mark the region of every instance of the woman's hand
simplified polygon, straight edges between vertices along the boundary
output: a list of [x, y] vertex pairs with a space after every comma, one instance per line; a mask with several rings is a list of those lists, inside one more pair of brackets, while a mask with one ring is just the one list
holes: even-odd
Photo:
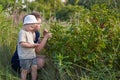
[[43, 34], [44, 37], [48, 32], [48, 30], [46, 29], [44, 29]]
[[44, 35], [45, 36], [43, 37], [47, 39], [52, 37], [52, 33], [47, 33]]

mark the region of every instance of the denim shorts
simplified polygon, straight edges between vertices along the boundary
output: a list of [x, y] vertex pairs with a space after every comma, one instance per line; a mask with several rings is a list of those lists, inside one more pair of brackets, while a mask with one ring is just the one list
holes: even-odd
[[35, 58], [31, 59], [20, 59], [20, 63], [21, 69], [28, 70], [30, 70], [33, 65], [37, 65], [37, 59]]

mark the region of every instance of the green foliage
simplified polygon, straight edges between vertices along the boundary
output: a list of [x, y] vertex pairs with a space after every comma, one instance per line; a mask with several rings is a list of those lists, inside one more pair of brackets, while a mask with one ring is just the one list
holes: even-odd
[[0, 7], [0, 12], [2, 12], [2, 8], [3, 9], [1, 4]]
[[106, 3], [109, 8], [110, 10], [110, 8], [115, 9], [115, 8], [119, 9], [120, 7], [119, 3], [120, 5], [120, 0], [68, 0], [67, 4], [77, 5], [81, 5], [89, 9], [91, 9], [89, 8], [95, 4], [100, 4], [100, 5], [105, 3], [105, 5]]
[[4, 10], [5, 10], [9, 8], [14, 6], [14, 2], [16, 1], [12, 0], [0, 0], [0, 6], [1, 4]]
[[[28, 8], [32, 11], [38, 11], [42, 13], [43, 13], [43, 15], [45, 19], [49, 19], [51, 17], [55, 16], [55, 13], [65, 5], [61, 3], [60, 0], [49, 0], [51, 1], [47, 0], [37, 0], [37, 1], [29, 3], [28, 4]], [[33, 5], [34, 5], [34, 6], [33, 7]]]
[[[56, 14], [56, 18], [62, 20], [69, 20], [69, 19], [74, 17], [72, 16], [74, 16], [78, 13], [82, 13], [86, 10], [81, 6], [76, 6], [78, 5], [75, 6], [70, 5], [66, 6], [59, 10]], [[78, 17], [79, 17], [79, 16], [78, 15]]]
[[[112, 75], [115, 73], [111, 73], [109, 72], [113, 70], [118, 71], [116, 70], [120, 69], [119, 65], [119, 61], [115, 61], [119, 59], [120, 51], [119, 53], [120, 47], [120, 42], [119, 44], [120, 36], [120, 30], [119, 17], [114, 16], [115, 13], [114, 11], [114, 14], [111, 14], [109, 9], [107, 9], [105, 5], [100, 5], [102, 6], [96, 5], [94, 5], [92, 9], [91, 7], [91, 11], [80, 8], [84, 11], [77, 14], [77, 15], [81, 16], [79, 17], [73, 16], [69, 23], [66, 25], [62, 25], [62, 23], [57, 22], [51, 23], [50, 29], [53, 34], [53, 37], [49, 40], [48, 47], [47, 51], [49, 56], [51, 56], [54, 60], [54, 64], [58, 65], [56, 66], [60, 74], [62, 73], [63, 74], [64, 72], [64, 75], [60, 75], [61, 80], [63, 80], [62, 76], [63, 77], [67, 77], [66, 78], [72, 75], [76, 75], [74, 73], [76, 69], [77, 69], [79, 76], [81, 73], [81, 69], [85, 70], [85, 72], [90, 72], [95, 74], [91, 76], [97, 77], [94, 79], [105, 79], [103, 78], [107, 75]], [[76, 79], [73, 76], [68, 79], [72, 80], [72, 78]], [[111, 79], [112, 77], [108, 78], [106, 79]], [[115, 74], [114, 76], [113, 80], [115, 78]], [[87, 74], [90, 75], [92, 74]]]

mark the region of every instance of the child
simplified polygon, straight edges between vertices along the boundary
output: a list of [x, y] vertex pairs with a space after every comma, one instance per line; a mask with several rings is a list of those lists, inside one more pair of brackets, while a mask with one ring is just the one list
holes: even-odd
[[23, 27], [20, 31], [18, 37], [19, 35], [18, 40], [18, 47], [17, 45], [18, 54], [20, 62], [21, 72], [21, 80], [26, 80], [27, 74], [30, 70], [31, 72], [32, 80], [36, 80], [37, 76], [37, 63], [36, 58], [35, 47], [36, 47], [40, 44], [34, 43], [35, 35], [35, 28], [38, 24], [39, 26], [39, 24], [36, 18], [34, 18], [36, 17], [32, 15], [28, 15], [26, 16], [25, 16], [23, 24]]

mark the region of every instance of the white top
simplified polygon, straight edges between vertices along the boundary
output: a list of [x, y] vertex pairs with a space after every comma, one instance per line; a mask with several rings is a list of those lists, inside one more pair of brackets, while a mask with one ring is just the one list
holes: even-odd
[[21, 29], [18, 36], [18, 46], [17, 49], [18, 49], [18, 53], [19, 59], [31, 59], [36, 57], [35, 48], [28, 48], [22, 47], [19, 43], [22, 42], [26, 42], [32, 44], [34, 44], [34, 40], [35, 36], [34, 38], [35, 34], [36, 33], [33, 34], [32, 32], [28, 32], [22, 29]]
[[33, 15], [29, 15], [25, 16], [23, 24], [25, 25], [26, 24], [33, 24], [38, 23], [38, 22], [35, 16]]

